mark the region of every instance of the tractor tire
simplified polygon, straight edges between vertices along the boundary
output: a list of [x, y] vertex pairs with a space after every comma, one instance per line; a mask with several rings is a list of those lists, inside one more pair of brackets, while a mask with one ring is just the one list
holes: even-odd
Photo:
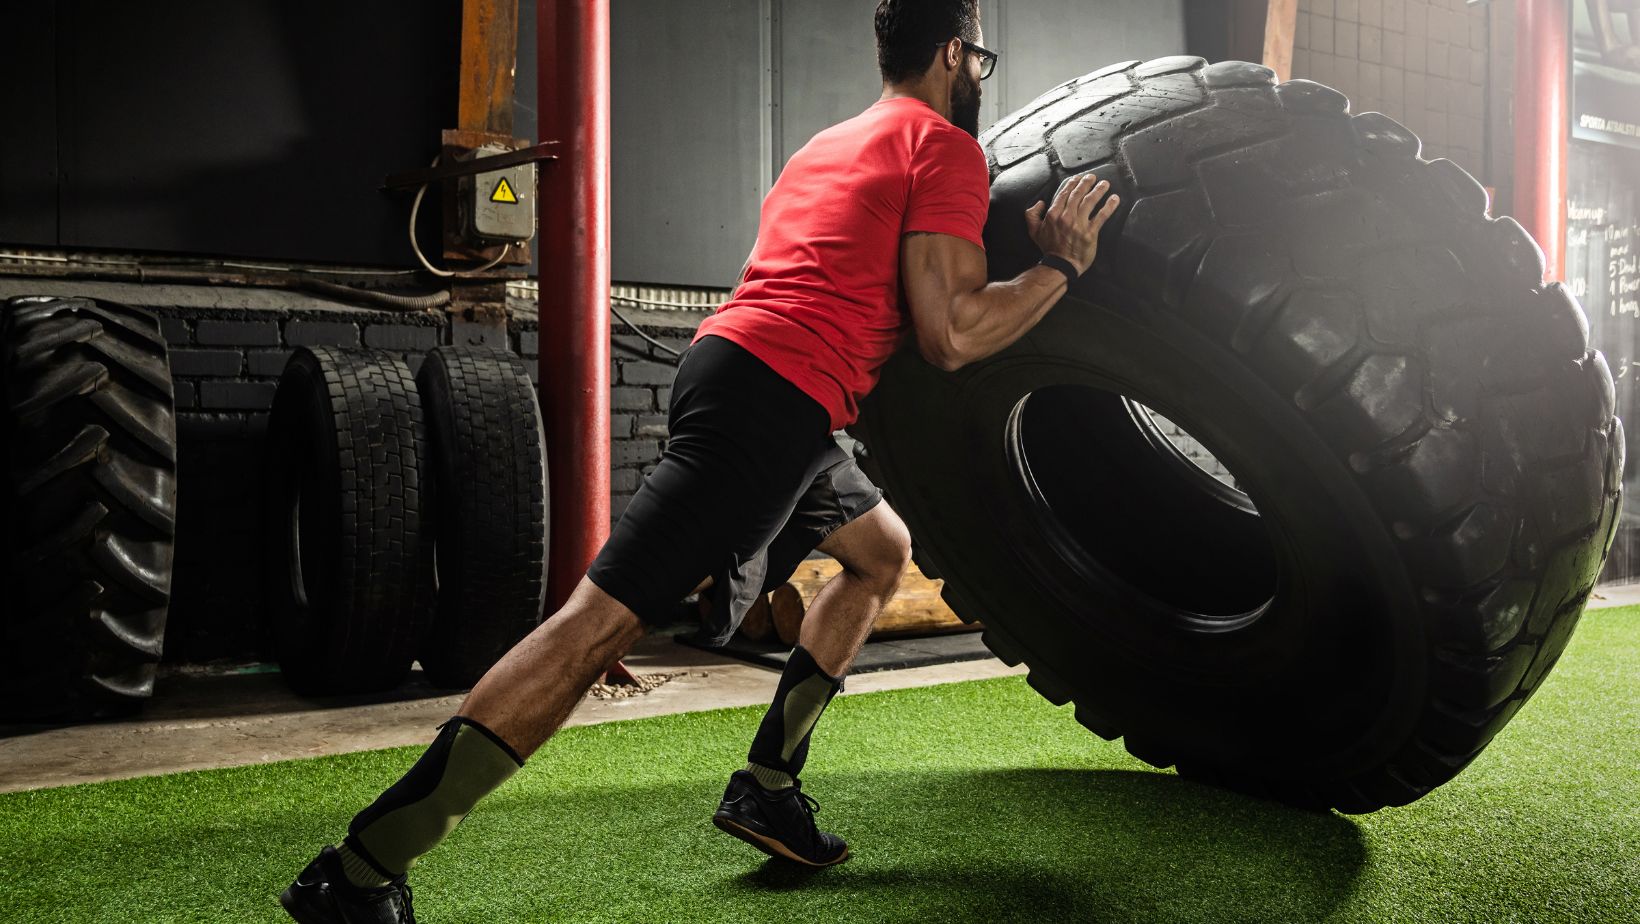
[[[1079, 722], [1157, 767], [1177, 766], [1180, 775], [1304, 806], [1362, 813], [1419, 799], [1467, 766], [1539, 687], [1567, 643], [1609, 551], [1620, 511], [1624, 440], [1605, 358], [1589, 348], [1586, 316], [1563, 286], [1544, 283], [1542, 251], [1512, 218], [1489, 219], [1486, 191], [1452, 161], [1421, 159], [1419, 139], [1382, 113], [1351, 115], [1344, 95], [1304, 79], [1278, 85], [1266, 67], [1176, 57], [1115, 65], [1054, 89], [982, 136], [994, 180], [986, 241], [991, 278], [1012, 278], [1039, 259], [1022, 214], [1069, 175], [1093, 170], [1123, 201], [1104, 231], [1096, 263], [1034, 329], [1004, 351], [949, 374], [906, 352], [889, 361], [855, 428], [875, 480], [891, 493], [957, 614], [985, 623], [987, 643], [1008, 662], [1028, 664], [1030, 684], [1054, 704], [1073, 703]], [[1149, 409], [1184, 427], [1232, 472], [1241, 491], [1213, 479], [1158, 436]]]
[[166, 345], [156, 320], [146, 312], [116, 303], [79, 298], [31, 297], [8, 300], [4, 316], [5, 443], [9, 466], [5, 505], [9, 607], [0, 620], [0, 720], [32, 722], [69, 722], [133, 714], [151, 695], [162, 650], [172, 575], [176, 493], [175, 409]]
[[405, 681], [430, 622], [433, 602], [433, 545], [426, 434], [420, 401], [406, 363], [391, 354], [304, 347], [291, 356], [280, 379], [269, 421], [264, 520], [265, 593], [273, 652], [290, 687], [306, 696], [385, 691]]
[[418, 658], [429, 681], [437, 687], [471, 688], [496, 661], [542, 621], [546, 589], [548, 499], [544, 427], [535, 387], [521, 361], [513, 354], [478, 348], [442, 347], [427, 355], [416, 380], [429, 427], [434, 493], [438, 503], [436, 540], [437, 612]]

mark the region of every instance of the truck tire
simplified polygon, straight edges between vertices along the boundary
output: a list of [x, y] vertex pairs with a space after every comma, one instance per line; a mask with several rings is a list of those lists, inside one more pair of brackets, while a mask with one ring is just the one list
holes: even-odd
[[433, 595], [433, 546], [425, 424], [412, 377], [404, 361], [387, 353], [302, 348], [291, 356], [280, 379], [269, 421], [264, 522], [265, 595], [274, 654], [290, 687], [306, 696], [390, 690], [405, 680], [431, 619]]
[[[1423, 160], [1417, 137], [1381, 113], [1351, 115], [1344, 95], [1304, 79], [1277, 85], [1266, 67], [1179, 57], [1111, 66], [1054, 89], [982, 137], [994, 180], [986, 241], [991, 278], [1012, 278], [1038, 260], [1021, 213], [1072, 174], [1093, 170], [1122, 197], [1093, 267], [1039, 325], [1003, 352], [948, 374], [905, 352], [890, 360], [854, 431], [958, 614], [985, 623], [987, 641], [1006, 661], [1027, 663], [1032, 687], [1141, 759], [1197, 779], [1309, 807], [1361, 812], [1414, 801], [1468, 765], [1538, 688], [1566, 645], [1609, 550], [1620, 510], [1624, 439], [1605, 358], [1588, 347], [1586, 316], [1563, 286], [1543, 283], [1543, 254], [1513, 219], [1488, 217], [1485, 189], [1450, 160]], [[1183, 426], [1233, 473], [1244, 494], [1172, 459], [1133, 411], [1148, 407]]]
[[430, 455], [438, 508], [436, 542], [437, 609], [430, 632], [418, 657], [431, 684], [449, 688], [470, 688], [507, 651], [541, 622], [545, 602], [547, 554], [547, 489], [545, 432], [534, 385], [521, 361], [510, 353], [467, 347], [441, 347], [427, 355], [416, 380], [429, 427]]
[[4, 317], [5, 442], [9, 461], [5, 505], [9, 607], [0, 622], [0, 712], [13, 721], [72, 721], [132, 714], [151, 696], [163, 645], [172, 571], [176, 492], [176, 443], [173, 393], [165, 342], [156, 320], [146, 312], [117, 303], [79, 298], [31, 297], [8, 300]]

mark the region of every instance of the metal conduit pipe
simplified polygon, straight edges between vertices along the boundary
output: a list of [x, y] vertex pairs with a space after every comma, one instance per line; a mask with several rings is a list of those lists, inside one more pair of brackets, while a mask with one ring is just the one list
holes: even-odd
[[1515, 187], [1513, 209], [1516, 218], [1539, 244], [1546, 256], [1546, 280], [1565, 281], [1566, 207], [1570, 96], [1571, 12], [1567, 0], [1519, 0], [1515, 17], [1516, 52], [1514, 92]]
[[70, 278], [157, 284], [162, 283], [210, 286], [237, 286], [310, 291], [355, 304], [408, 312], [437, 310], [449, 304], [451, 297], [449, 290], [438, 290], [424, 294], [404, 294], [340, 284], [295, 272], [286, 273], [250, 272], [243, 273], [158, 266], [62, 265], [36, 266], [0, 265], [0, 277], [37, 277], [55, 280]]
[[610, 0], [537, 0], [539, 141], [559, 141], [560, 158], [541, 170], [541, 251], [539, 277], [541, 405], [547, 430], [550, 492], [547, 616], [556, 611], [567, 599], [608, 536], [610, 515], [610, 321]]

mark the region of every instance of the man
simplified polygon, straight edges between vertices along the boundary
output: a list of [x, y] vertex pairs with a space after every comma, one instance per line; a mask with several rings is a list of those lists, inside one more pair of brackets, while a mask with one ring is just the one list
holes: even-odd
[[413, 921], [405, 873], [556, 731], [593, 680], [644, 634], [644, 621], [665, 613], [709, 574], [728, 574], [729, 595], [756, 593], [769, 546], [799, 507], [810, 518], [830, 506], [832, 527], [819, 545], [844, 568], [814, 599], [743, 770], [734, 771], [713, 822], [773, 856], [816, 867], [845, 860], [846, 843], [814, 825], [813, 804], [799, 784], [811, 732], [907, 565], [910, 539], [904, 525], [877, 493], [837, 486], [834, 475], [851, 467], [830, 434], [854, 420], [858, 401], [874, 386], [879, 366], [910, 336], [927, 361], [950, 371], [1006, 348], [1037, 323], [1095, 257], [1098, 231], [1119, 203], [1089, 174], [1073, 178], [1023, 216], [1044, 260], [1014, 279], [989, 284], [982, 239], [990, 177], [976, 137], [981, 82], [997, 58], [984, 48], [976, 0], [882, 0], [874, 13], [883, 96], [862, 114], [820, 133], [792, 158], [763, 204], [759, 237], [734, 296], [700, 327], [676, 374], [666, 451], [567, 603], [503, 657], [478, 683], [415, 766], [352, 821], [341, 844], [325, 847], [280, 900], [303, 923]]

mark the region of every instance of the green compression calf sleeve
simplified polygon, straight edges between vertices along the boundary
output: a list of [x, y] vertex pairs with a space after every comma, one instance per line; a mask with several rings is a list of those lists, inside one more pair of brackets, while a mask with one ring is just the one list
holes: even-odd
[[499, 787], [521, 767], [524, 761], [501, 738], [481, 724], [462, 716], [455, 716], [439, 726], [439, 734], [410, 771], [352, 820], [347, 837], [337, 848], [349, 880], [358, 887], [377, 887], [408, 871], [416, 860], [445, 839], [482, 798]]
[[775, 697], [758, 730], [749, 753], [747, 769], [765, 789], [778, 789], [794, 785], [806, 761], [810, 735], [830, 700], [842, 687], [842, 680], [824, 673], [807, 650], [799, 645], [793, 649], [779, 683]]

